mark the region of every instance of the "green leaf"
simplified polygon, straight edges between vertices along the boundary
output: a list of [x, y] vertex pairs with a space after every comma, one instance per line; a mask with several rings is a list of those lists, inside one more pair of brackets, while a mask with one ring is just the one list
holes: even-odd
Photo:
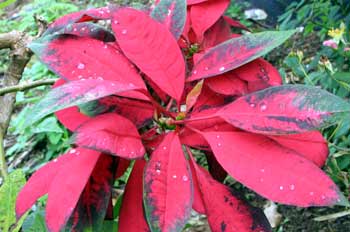
[[33, 131], [35, 133], [63, 133], [63, 131], [59, 125], [56, 118], [54, 117], [49, 117], [47, 118], [46, 118], [37, 125], [36, 126]]
[[45, 219], [45, 214], [44, 210], [38, 210], [29, 215], [24, 222], [22, 228], [23, 232], [46, 232], [48, 231], [46, 226]]
[[333, 77], [335, 80], [343, 82], [350, 84], [350, 72], [338, 72], [334, 74]]
[[16, 199], [17, 195], [22, 187], [26, 181], [23, 171], [18, 169], [9, 174], [9, 175], [5, 180], [3, 184], [0, 188], [0, 231], [5, 232], [10, 231], [11, 226], [16, 223], [15, 207]]

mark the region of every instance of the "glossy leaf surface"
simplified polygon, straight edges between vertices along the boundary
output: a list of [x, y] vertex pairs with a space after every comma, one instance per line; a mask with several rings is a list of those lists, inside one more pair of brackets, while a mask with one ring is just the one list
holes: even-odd
[[109, 113], [100, 115], [89, 120], [77, 129], [71, 141], [79, 146], [102, 152], [111, 154], [125, 158], [132, 159], [143, 157], [145, 150], [142, 143], [141, 138], [134, 124], [127, 119], [114, 113]]
[[123, 197], [123, 200], [119, 217], [119, 232], [149, 232], [150, 230], [147, 224], [146, 219], [144, 214], [143, 203], [143, 177], [144, 169], [146, 162], [143, 160], [137, 160], [134, 165], [132, 172], [128, 180]]
[[185, 66], [184, 59], [175, 39], [165, 26], [155, 21], [143, 12], [129, 8], [124, 8], [117, 11], [113, 16], [112, 27], [119, 45], [126, 56], [135, 64], [165, 92], [172, 97], [179, 101], [182, 95], [184, 85], [185, 73]]
[[156, 6], [151, 13], [151, 17], [167, 27], [168, 29], [173, 35], [176, 39], [179, 39], [183, 31], [185, 25], [187, 9], [186, 0], [161, 0]]
[[221, 117], [233, 125], [242, 129], [256, 133], [269, 134], [287, 134], [304, 132], [321, 128], [331, 125], [350, 112], [350, 104], [338, 97], [318, 88], [309, 86], [297, 85], [282, 85], [284, 86], [273, 87], [241, 97], [218, 112], [217, 115]]
[[141, 89], [145, 89], [145, 86], [141, 78], [132, 64], [112, 45], [91, 38], [65, 35], [66, 36], [46, 36], [31, 43], [29, 47], [33, 50], [40, 59], [44, 63], [53, 71], [67, 81], [70, 80], [82, 80], [87, 79], [102, 80], [117, 81], [126, 85], [130, 84]]
[[196, 174], [195, 174], [198, 180], [209, 224], [212, 231], [231, 232], [229, 231], [250, 232], [267, 232], [271, 231], [269, 223], [261, 210], [250, 206], [238, 197], [237, 194], [226, 186], [212, 179], [207, 171], [193, 163], [190, 164], [195, 165]]
[[[48, 199], [46, 207], [46, 214], [45, 216], [48, 229], [53, 232], [58, 232], [63, 229], [77, 204], [86, 184], [87, 184], [91, 174], [100, 156], [100, 153], [95, 151], [84, 149], [80, 149], [71, 154], [72, 155], [78, 156], [70, 162], [65, 164], [51, 181], [48, 191]], [[63, 188], [66, 191], [62, 191]]]
[[79, 81], [73, 81], [56, 88], [50, 91], [43, 99], [33, 106], [30, 116], [27, 117], [31, 120], [26, 121], [27, 125], [35, 122], [48, 115], [52, 113], [69, 107], [74, 106], [81, 104], [107, 96], [118, 93], [137, 89], [137, 87], [133, 85], [127, 84], [122, 84], [118, 82], [113, 81], [93, 80], [81, 80]]
[[74, 210], [68, 223], [68, 228], [72, 229], [72, 231], [100, 231], [101, 229], [112, 194], [112, 189], [114, 181], [114, 174], [115, 162], [114, 157], [107, 155], [101, 155], [81, 195], [78, 203]]
[[198, 4], [191, 6], [190, 13], [191, 17], [192, 27], [197, 36], [197, 37], [200, 43], [203, 39], [203, 36], [206, 30], [208, 30], [221, 16], [225, 11], [228, 6], [229, 6], [230, 2], [229, 0], [217, 0], [213, 1], [207, 1], [200, 4]]
[[342, 200], [340, 193], [337, 187], [329, 177], [313, 163], [304, 158], [297, 153], [280, 145], [272, 140], [264, 136], [243, 132], [206, 132], [202, 134], [207, 140], [210, 145], [217, 160], [228, 173], [235, 179], [268, 199], [285, 204], [300, 206], [304, 207], [332, 205], [337, 203]]
[[192, 81], [213, 76], [224, 73], [239, 67], [255, 59], [264, 55], [280, 45], [292, 35], [293, 35], [295, 31], [287, 31], [275, 32], [272, 31], [268, 32], [264, 32], [244, 35], [240, 37], [231, 39], [218, 45], [207, 51], [204, 55], [195, 65], [191, 75], [186, 81]]
[[146, 167], [144, 177], [144, 198], [147, 221], [152, 231], [172, 232], [181, 231], [189, 217], [192, 207], [193, 195], [191, 174], [189, 169], [188, 162], [185, 157], [178, 137], [175, 133], [168, 133], [162, 142], [152, 154], [151, 158]]

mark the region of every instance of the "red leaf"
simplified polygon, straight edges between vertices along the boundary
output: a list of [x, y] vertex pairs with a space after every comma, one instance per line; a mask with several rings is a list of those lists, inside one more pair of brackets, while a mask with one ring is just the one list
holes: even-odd
[[99, 100], [100, 104], [108, 107], [118, 114], [128, 119], [134, 123], [139, 129], [144, 126], [148, 123], [153, 120], [154, 113], [155, 109], [154, 109], [153, 105], [148, 102], [135, 100], [136, 99], [128, 99], [114, 96], [110, 96]]
[[82, 80], [80, 81], [73, 81], [56, 88], [52, 90], [40, 101], [31, 109], [31, 113], [28, 116], [29, 120], [25, 123], [29, 124], [35, 122], [44, 117], [54, 112], [73, 106], [85, 103], [107, 96], [118, 93], [138, 89], [133, 85], [127, 84], [127, 85], [119, 83], [114, 81], [92, 80]]
[[[201, 214], [206, 214], [206, 211], [202, 197], [202, 195], [199, 184], [197, 178], [196, 174], [192, 175], [193, 189], [193, 206], [192, 206], [195, 211]], [[193, 165], [190, 165], [191, 174], [192, 173], [196, 173], [196, 172]], [[186, 148], [188, 153], [188, 154], [192, 156], [190, 149]]]
[[231, 28], [230, 27], [226, 21], [221, 17], [216, 23], [205, 32], [204, 37], [202, 44], [203, 49], [206, 50], [215, 46], [223, 42], [232, 38]]
[[74, 209], [81, 195], [100, 156], [100, 153], [91, 150], [83, 149], [79, 149], [79, 151], [74, 154], [78, 157], [66, 164], [61, 168], [53, 179], [51, 179], [51, 183], [48, 192], [48, 199], [46, 209], [46, 222], [49, 230], [53, 232], [58, 232], [63, 229]]
[[235, 28], [244, 29], [242, 30], [250, 31], [247, 27], [238, 21], [233, 19], [232, 18], [227, 16], [223, 16], [223, 19], [231, 26]]
[[115, 40], [114, 36], [111, 32], [97, 24], [85, 22], [81, 22], [83, 23], [76, 23], [65, 27], [61, 30], [57, 32], [54, 33], [57, 34], [65, 34], [74, 35], [82, 37], [88, 37], [106, 42], [114, 42]]
[[192, 206], [193, 195], [191, 174], [189, 170], [188, 162], [184, 156], [178, 136], [174, 133], [168, 133], [163, 141], [159, 146], [152, 154], [151, 158], [146, 167], [144, 178], [144, 198], [146, 215], [151, 230], [169, 232], [181, 231], [187, 220], [189, 218]]
[[209, 1], [198, 4], [191, 6], [191, 17], [192, 27], [197, 36], [199, 42], [202, 42], [205, 31], [209, 29], [221, 16], [225, 11], [231, 2], [228, 0], [217, 0], [215, 1]]
[[17, 197], [16, 206], [16, 214], [18, 219], [35, 203], [37, 199], [46, 194], [47, 194], [52, 181], [55, 177], [61, 168], [68, 163], [73, 161], [76, 157], [73, 153], [82, 151], [74, 149], [69, 152], [48, 163], [42, 167], [34, 173], [20, 192]]
[[291, 36], [293, 35], [295, 31], [271, 32], [264, 32], [244, 35], [239, 37], [228, 40], [207, 51], [204, 55], [195, 65], [190, 76], [186, 81], [192, 81], [213, 76], [224, 73], [239, 67], [264, 55], [280, 45]]
[[227, 173], [218, 162], [215, 157], [213, 153], [211, 151], [207, 151], [203, 153], [205, 153], [208, 164], [209, 171], [212, 177], [216, 180], [220, 182], [223, 182], [227, 176]]
[[110, 9], [107, 8], [109, 7], [101, 7], [103, 8], [98, 8], [85, 10], [68, 14], [54, 21], [45, 32], [44, 35], [48, 35], [53, 33], [67, 26], [67, 25], [79, 22], [83, 22], [101, 20], [105, 20], [110, 19]]
[[184, 86], [185, 72], [185, 66], [184, 59], [175, 39], [169, 31], [164, 26], [150, 18], [148, 15], [140, 11], [129, 8], [124, 8], [117, 11], [117, 13], [113, 15], [112, 27], [119, 45], [127, 57], [134, 63], [148, 76], [165, 92], [180, 102]]
[[273, 201], [281, 203], [305, 207], [314, 206], [332, 205], [341, 200], [341, 196], [337, 187], [327, 175], [314, 164], [301, 156], [297, 153], [280, 145], [272, 140], [264, 136], [242, 132], [205, 132], [203, 135], [209, 143], [218, 161], [227, 172], [234, 178], [263, 196]]
[[[58, 120], [68, 129], [74, 132], [76, 128], [91, 118], [87, 116], [80, 112], [79, 107], [75, 106], [74, 106], [55, 112], [55, 114]], [[60, 79], [56, 81], [57, 82], [53, 85], [53, 89], [64, 84], [66, 82], [62, 79]]]
[[231, 95], [240, 96], [244, 95], [249, 92], [248, 91], [247, 87], [247, 83], [238, 78], [235, 74], [230, 72], [218, 76], [207, 79], [205, 83], [209, 86], [210, 89], [217, 93], [219, 93], [225, 95]]
[[148, 232], [150, 231], [145, 218], [143, 207], [143, 175], [144, 167], [146, 163], [144, 160], [137, 160], [135, 163], [127, 184], [125, 190], [119, 216], [119, 226], [118, 231], [123, 232]]
[[183, 31], [185, 25], [187, 9], [186, 0], [161, 0], [156, 6], [151, 13], [151, 17], [167, 27], [168, 29], [173, 35], [176, 39], [179, 39]]
[[346, 115], [350, 108], [350, 105], [344, 100], [316, 87], [297, 85], [285, 85], [281, 86], [273, 87], [247, 95], [238, 99], [217, 112], [217, 115], [224, 119], [229, 123], [244, 130], [250, 131], [256, 133], [269, 134], [283, 134], [300, 133], [325, 127], [336, 122], [342, 117]]
[[112, 188], [114, 181], [114, 170], [116, 165], [115, 158], [111, 156], [107, 155], [101, 155], [81, 195], [78, 203], [74, 210], [70, 219], [69, 218], [68, 226], [69, 230], [74, 231], [84, 231], [89, 230], [96, 231], [100, 231], [104, 219], [106, 214], [111, 197], [112, 193]]
[[268, 221], [263, 213], [260, 209], [252, 207], [239, 198], [235, 192], [224, 185], [219, 183], [212, 179], [207, 171], [199, 167], [193, 162], [191, 162], [191, 166], [195, 166], [193, 174], [198, 180], [204, 203], [209, 224], [212, 231], [221, 231], [223, 232], [228, 231], [251, 232], [265, 232], [272, 231]]
[[146, 89], [144, 82], [130, 62], [112, 45], [93, 39], [87, 37], [67, 36], [47, 36], [33, 42], [30, 47], [49, 68], [57, 74], [66, 80], [80, 80], [89, 79], [102, 80], [117, 81], [124, 84], [131, 84], [140, 89]]
[[253, 92], [264, 89], [271, 86], [277, 86], [282, 84], [282, 79], [279, 73], [279, 71], [268, 62], [261, 58], [260, 58], [242, 66], [241, 67], [230, 72], [232, 76], [234, 76], [248, 82], [248, 86], [249, 92]]
[[130, 165], [131, 161], [126, 159], [120, 158], [119, 157], [118, 165], [116, 170], [115, 177], [117, 179], [123, 176], [126, 171]]
[[211, 1], [209, 0], [187, 0], [187, 5], [191, 5], [200, 3], [208, 1]]
[[140, 158], [144, 156], [145, 150], [142, 144], [141, 138], [134, 124], [127, 119], [114, 113], [108, 113], [106, 114], [100, 115], [91, 119], [78, 128], [73, 137], [73, 142], [79, 146], [103, 152], [119, 156], [124, 158], [131, 159]]
[[307, 159], [315, 163], [317, 166], [322, 167], [325, 163], [329, 152], [328, 147], [327, 140], [323, 137], [321, 133], [317, 131], [312, 132], [308, 132], [300, 134], [295, 134], [280, 136], [269, 136], [269, 137], [283, 146], [293, 150]]

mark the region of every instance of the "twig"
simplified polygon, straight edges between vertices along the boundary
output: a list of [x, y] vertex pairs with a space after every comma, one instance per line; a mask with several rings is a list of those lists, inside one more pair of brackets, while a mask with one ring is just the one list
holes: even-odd
[[57, 79], [46, 79], [48, 80], [43, 80], [26, 83], [21, 84], [7, 87], [1, 88], [0, 89], [0, 96], [2, 96], [2, 95], [14, 92], [23, 91], [34, 88], [39, 86], [50, 85], [54, 84], [56, 80]]
[[350, 215], [350, 210], [345, 210], [347, 211], [344, 211], [336, 213], [323, 216], [320, 216], [313, 219], [316, 221], [324, 221], [329, 220], [336, 219], [340, 217], [344, 217], [345, 216]]

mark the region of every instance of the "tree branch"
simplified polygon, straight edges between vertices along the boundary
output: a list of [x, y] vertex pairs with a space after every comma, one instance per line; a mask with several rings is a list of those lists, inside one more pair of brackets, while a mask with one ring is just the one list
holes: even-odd
[[[31, 42], [31, 37], [25, 35], [24, 33], [16, 31], [12, 31], [12, 32], [0, 34], [0, 49], [9, 48], [11, 49], [10, 54], [10, 62], [7, 70], [3, 77], [4, 79], [3, 84], [5, 87], [17, 85], [22, 75], [24, 69], [31, 57], [32, 53], [29, 49], [26, 48], [26, 45]], [[3, 141], [7, 131], [12, 113], [14, 108], [15, 98], [15, 93], [10, 93], [0, 97], [0, 105], [1, 107], [0, 114], [0, 171], [2, 176], [5, 177], [7, 176], [7, 167], [5, 159], [5, 154], [3, 145]]]
[[58, 79], [45, 79], [47, 80], [42, 80], [26, 83], [21, 84], [7, 87], [1, 88], [0, 89], [0, 96], [4, 95], [5, 94], [21, 91], [26, 91], [24, 90], [30, 89], [41, 86], [48, 85], [53, 85], [56, 81]]

